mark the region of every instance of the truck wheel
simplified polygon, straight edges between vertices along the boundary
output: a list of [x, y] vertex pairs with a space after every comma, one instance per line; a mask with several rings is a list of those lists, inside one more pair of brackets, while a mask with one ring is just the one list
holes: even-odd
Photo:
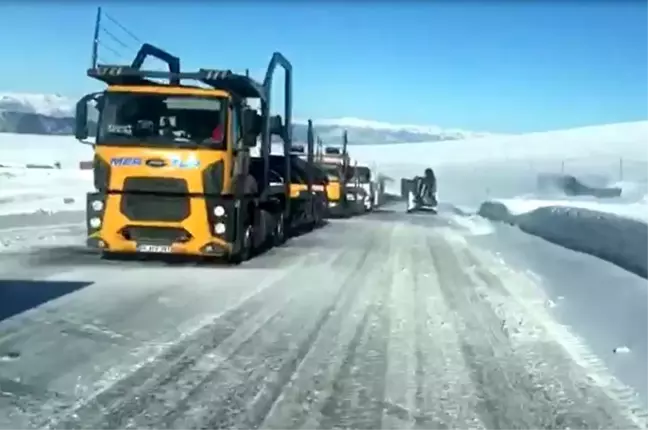
[[315, 209], [315, 227], [318, 228], [323, 226], [324, 224], [324, 217], [323, 212], [324, 214], [324, 209], [322, 205], [318, 204]]
[[252, 254], [253, 248], [253, 235], [254, 233], [252, 225], [247, 225], [244, 231], [244, 235], [242, 245], [238, 252], [231, 255], [229, 260], [234, 264], [239, 264], [250, 259]]
[[285, 227], [285, 219], [283, 211], [277, 215], [277, 217], [273, 234], [273, 242], [274, 246], [279, 246], [286, 242]]

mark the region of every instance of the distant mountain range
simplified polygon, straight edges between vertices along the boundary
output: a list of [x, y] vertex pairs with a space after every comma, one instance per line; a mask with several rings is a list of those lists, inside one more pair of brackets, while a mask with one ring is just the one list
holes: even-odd
[[[74, 128], [74, 109], [75, 101], [61, 95], [39, 94], [0, 93], [0, 132], [10, 133], [52, 135], [72, 135]], [[340, 118], [342, 119], [313, 120], [318, 135], [326, 145], [340, 142], [343, 131], [348, 130], [349, 144], [379, 144], [409, 142], [427, 142], [453, 140], [491, 136], [490, 133], [441, 128], [436, 126], [396, 125], [352, 118]], [[302, 142], [306, 140], [306, 121], [296, 120], [294, 126], [293, 137], [295, 141]]]

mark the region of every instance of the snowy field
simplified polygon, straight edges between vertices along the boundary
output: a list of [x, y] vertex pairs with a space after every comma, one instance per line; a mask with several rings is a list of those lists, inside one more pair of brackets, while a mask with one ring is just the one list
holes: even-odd
[[495, 198], [537, 198], [537, 175], [548, 173], [562, 173], [593, 180], [599, 185], [621, 183], [625, 192], [617, 202], [610, 199], [609, 203], [641, 201], [648, 191], [648, 121], [643, 121], [522, 135], [474, 139], [462, 141], [352, 147], [352, 155], [370, 165], [378, 165], [380, 170], [393, 177], [405, 177], [422, 173], [424, 168], [430, 166], [434, 168], [438, 177], [440, 198], [458, 205], [477, 209], [483, 201]]
[[[514, 136], [502, 136], [453, 141], [350, 146], [351, 156], [393, 178], [406, 177], [421, 173], [425, 167], [432, 166], [438, 174], [441, 199], [475, 211], [483, 201], [491, 199], [538, 199], [536, 181], [540, 173], [564, 173], [586, 178], [612, 185], [621, 184], [624, 194], [618, 199], [607, 199], [606, 203], [615, 204], [637, 203], [642, 201], [648, 192], [648, 121], [616, 124]], [[79, 162], [92, 159], [92, 147], [77, 142], [73, 137], [5, 134], [0, 133], [0, 165], [23, 166], [29, 163], [42, 164], [60, 163], [63, 169], [78, 169]], [[86, 183], [77, 183], [83, 193], [91, 185], [88, 178]], [[50, 176], [50, 189], [59, 179]], [[547, 196], [554, 200], [567, 200], [562, 196]], [[274, 146], [273, 153], [282, 153], [282, 147]], [[23, 181], [17, 179], [7, 186], [11, 187]], [[620, 211], [619, 207], [609, 206], [609, 210]], [[62, 173], [62, 177], [69, 178], [70, 174]], [[393, 185], [398, 190], [397, 180]]]

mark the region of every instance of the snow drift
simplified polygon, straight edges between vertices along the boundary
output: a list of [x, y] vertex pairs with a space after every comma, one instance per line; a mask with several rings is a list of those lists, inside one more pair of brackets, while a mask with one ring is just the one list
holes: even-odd
[[607, 212], [580, 207], [572, 207], [564, 205], [552, 205], [539, 207], [527, 212], [516, 214], [509, 209], [504, 201], [487, 201], [482, 204], [478, 212], [482, 216], [491, 220], [505, 222], [516, 226], [524, 231], [570, 249], [590, 254], [617, 265], [622, 268], [645, 278], [648, 277], [648, 225], [645, 221]]

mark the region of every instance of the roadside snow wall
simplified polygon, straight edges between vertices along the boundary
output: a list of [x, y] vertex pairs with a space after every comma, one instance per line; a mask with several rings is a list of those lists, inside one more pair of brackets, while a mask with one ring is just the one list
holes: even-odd
[[517, 215], [512, 214], [503, 202], [487, 201], [481, 205], [478, 214], [490, 220], [504, 222], [518, 227], [529, 234], [533, 234], [558, 245], [577, 251], [589, 254], [610, 262], [641, 277], [648, 278], [648, 224], [639, 220], [631, 219], [612, 214], [588, 209], [563, 206], [553, 206], [541, 207], [531, 211]]

